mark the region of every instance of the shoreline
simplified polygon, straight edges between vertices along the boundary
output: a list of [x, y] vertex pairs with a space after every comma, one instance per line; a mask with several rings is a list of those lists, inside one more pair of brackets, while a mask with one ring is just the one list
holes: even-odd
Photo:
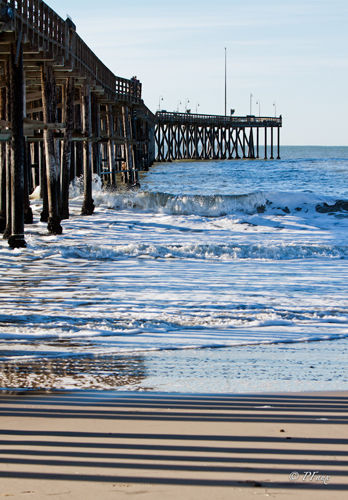
[[[134, 494], [150, 500], [185, 498], [202, 500], [214, 498], [255, 498], [255, 494], [265, 496], [281, 494], [283, 498], [307, 498], [326, 499], [328, 490], [331, 498], [343, 498], [348, 488], [348, 433], [346, 425], [348, 421], [348, 391], [244, 394], [207, 394], [118, 391], [66, 391], [52, 393], [24, 391], [0, 393], [1, 445], [1, 495], [16, 498], [28, 497], [38, 500], [52, 494], [59, 499], [120, 498]], [[297, 481], [288, 479], [291, 473], [299, 474]]]

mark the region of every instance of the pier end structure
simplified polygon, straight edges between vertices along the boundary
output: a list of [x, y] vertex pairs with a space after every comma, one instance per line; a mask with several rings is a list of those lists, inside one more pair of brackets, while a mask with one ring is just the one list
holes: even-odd
[[280, 159], [280, 129], [282, 125], [282, 117], [256, 117], [252, 115], [243, 117], [234, 116], [208, 115], [161, 111], [156, 113], [155, 139], [156, 143], [156, 161], [163, 162], [177, 160], [185, 160], [234, 159], [247, 158], [252, 159], [259, 158], [260, 150], [260, 130], [264, 129], [264, 158], [268, 159], [267, 136], [271, 133], [270, 159], [274, 159], [274, 129], [277, 129], [277, 159]]
[[[94, 207], [91, 190], [93, 173], [99, 175], [105, 185], [115, 188], [118, 182], [137, 185], [139, 171], [148, 169], [155, 159], [154, 138], [155, 117], [142, 100], [142, 83], [135, 77], [126, 79], [114, 75], [91, 50], [79, 36], [71, 19], [63, 20], [42, 0], [0, 0], [0, 230], [10, 243], [19, 241], [18, 246], [24, 246], [24, 240], [21, 236], [22, 212], [26, 210], [30, 192], [40, 185], [43, 208], [41, 220], [48, 222], [48, 230], [54, 234], [61, 233], [60, 220], [69, 217], [68, 204], [68, 193], [69, 183], [74, 177], [84, 176], [84, 196], [83, 213], [92, 214]], [[24, 196], [17, 196], [20, 189], [24, 189]], [[22, 101], [21, 107], [13, 104]]]

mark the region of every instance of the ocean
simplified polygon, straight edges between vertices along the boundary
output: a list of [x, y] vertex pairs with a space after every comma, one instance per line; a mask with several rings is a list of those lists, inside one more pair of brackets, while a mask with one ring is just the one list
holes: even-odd
[[38, 222], [42, 202], [33, 195], [34, 226], [26, 226], [27, 249], [10, 250], [6, 241], [0, 239], [0, 389], [68, 390], [82, 389], [212, 393], [335, 390], [348, 390], [348, 147], [281, 147], [281, 160], [242, 160], [190, 161], [155, 164], [150, 171], [140, 173], [140, 190], [104, 190], [98, 177], [94, 178], [93, 192], [96, 208], [94, 216], [81, 217], [81, 179], [77, 179], [70, 188], [71, 218], [63, 223], [63, 236], [49, 235], [45, 224]]

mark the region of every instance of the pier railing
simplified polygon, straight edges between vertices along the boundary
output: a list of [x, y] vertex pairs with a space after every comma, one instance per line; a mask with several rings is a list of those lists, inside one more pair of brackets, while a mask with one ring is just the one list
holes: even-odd
[[70, 19], [64, 20], [44, 2], [40, 0], [0, 0], [0, 8], [9, 7], [12, 11], [12, 20], [11, 13], [0, 20], [1, 43], [9, 42], [20, 39], [25, 46], [25, 55], [28, 59], [33, 58], [38, 61], [50, 60], [56, 65], [81, 77], [87, 77], [103, 89], [111, 100], [124, 100], [134, 102], [141, 101], [142, 84], [134, 78], [129, 80], [115, 76], [100, 60], [77, 34], [75, 26]]
[[198, 114], [173, 112], [161, 111], [157, 111], [156, 116], [157, 123], [164, 123], [181, 124], [185, 125], [190, 124], [217, 126], [235, 127], [236, 126], [250, 126], [255, 127], [259, 126], [263, 127], [267, 126], [276, 127], [282, 127], [282, 117], [257, 117], [253, 115], [241, 116], [230, 116], [214, 115]]

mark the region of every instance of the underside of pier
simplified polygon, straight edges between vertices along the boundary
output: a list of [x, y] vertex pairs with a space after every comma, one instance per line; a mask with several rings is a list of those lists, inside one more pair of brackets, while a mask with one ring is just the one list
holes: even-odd
[[84, 183], [84, 198], [82, 213], [87, 215], [93, 213], [92, 182], [93, 174], [99, 175], [105, 185], [115, 188], [118, 183], [125, 183], [132, 188], [138, 185], [138, 172], [149, 168], [155, 158], [154, 143], [155, 117], [142, 101], [142, 85], [135, 77], [128, 79], [117, 77], [105, 66], [76, 33], [76, 28], [71, 19], [62, 20], [46, 3], [39, 0], [0, 1], [0, 230], [9, 241], [11, 247], [25, 246], [24, 233], [24, 223], [30, 223], [32, 219], [29, 202], [29, 193], [40, 185], [43, 206], [41, 221], [47, 221], [49, 233], [58, 234], [62, 233], [61, 220], [69, 217], [68, 195], [70, 180], [83, 175]]

